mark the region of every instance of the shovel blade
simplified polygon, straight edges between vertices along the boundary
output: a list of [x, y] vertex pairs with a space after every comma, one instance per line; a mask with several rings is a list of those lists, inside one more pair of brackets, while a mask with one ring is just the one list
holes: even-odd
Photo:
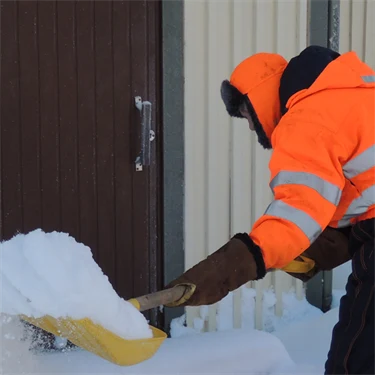
[[129, 366], [137, 364], [151, 358], [156, 352], [167, 337], [164, 332], [150, 325], [153, 334], [152, 338], [129, 340], [124, 339], [99, 325], [94, 323], [88, 318], [78, 320], [74, 320], [69, 318], [62, 318], [56, 319], [50, 316], [46, 316], [39, 318], [33, 318], [25, 316], [21, 316], [22, 319], [56, 336], [64, 337], [74, 344], [81, 348], [99, 356], [108, 361], [120, 366]]

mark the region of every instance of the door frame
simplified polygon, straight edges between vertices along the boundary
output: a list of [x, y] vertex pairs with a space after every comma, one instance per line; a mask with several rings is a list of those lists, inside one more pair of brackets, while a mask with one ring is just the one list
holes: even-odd
[[[184, 41], [184, 0], [178, 0], [170, 1], [162, 0], [162, 108], [162, 130], [163, 136], [162, 147], [163, 151], [162, 214], [163, 239], [162, 243], [163, 269], [163, 286], [185, 271], [184, 225], [184, 195], [185, 191], [184, 164]], [[184, 308], [164, 308], [164, 328], [168, 333], [171, 320], [182, 315], [184, 312]]]

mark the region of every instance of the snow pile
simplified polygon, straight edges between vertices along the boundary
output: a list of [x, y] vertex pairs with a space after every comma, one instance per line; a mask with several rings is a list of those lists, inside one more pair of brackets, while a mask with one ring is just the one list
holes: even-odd
[[[153, 373], [166, 374], [240, 374], [270, 374], [279, 373], [294, 366], [293, 362], [280, 340], [267, 333], [259, 331], [232, 330], [224, 332], [214, 332], [199, 334], [187, 337], [182, 337], [168, 340], [165, 346], [161, 348], [161, 352], [147, 363], [142, 364], [132, 373], [149, 374]], [[176, 364], [171, 367], [171, 361], [165, 358], [173, 359]], [[150, 371], [151, 367], [156, 370]]]
[[188, 375], [219, 374], [290, 374], [295, 365], [280, 340], [268, 333], [257, 331], [247, 332], [239, 330], [234, 331], [206, 333], [174, 339], [167, 339], [154, 356], [148, 360], [131, 367], [119, 367], [88, 352], [82, 351], [72, 351], [64, 353], [51, 353], [47, 355], [39, 356], [38, 364], [32, 373], [61, 375], [74, 374], [116, 374], [169, 375], [184, 374]]
[[272, 332], [277, 331], [283, 328], [302, 321], [307, 321], [316, 317], [322, 316], [323, 312], [319, 309], [309, 304], [305, 297], [303, 299], [299, 300], [293, 290], [293, 289], [288, 292], [284, 292], [282, 296], [283, 300], [283, 315], [279, 317], [275, 315], [276, 296], [272, 288], [264, 292], [263, 303], [263, 329], [268, 332]]
[[324, 374], [324, 366], [330, 346], [333, 327], [337, 323], [339, 314], [339, 309], [335, 308], [320, 316], [305, 321], [301, 321], [272, 333], [276, 337], [280, 339], [294, 362], [302, 366], [314, 365], [317, 369], [316, 373]]
[[18, 234], [10, 240], [0, 243], [0, 256], [1, 306], [0, 313], [11, 315], [17, 315], [22, 314], [38, 318], [48, 314], [54, 317], [70, 317], [74, 319], [88, 318], [124, 338], [129, 339], [147, 338], [152, 337], [152, 333], [144, 316], [130, 303], [120, 298], [114, 290], [108, 279], [94, 260], [90, 248], [77, 242], [67, 234], [58, 232], [46, 233], [40, 230], [36, 230], [27, 234]]
[[324, 373], [324, 365], [329, 347], [332, 329], [338, 318], [338, 308], [327, 313], [317, 317], [291, 325], [273, 333], [268, 333], [250, 329], [244, 330], [230, 330], [223, 332], [203, 333], [176, 338], [167, 339], [156, 354], [150, 359], [135, 366], [121, 368], [89, 352], [80, 350], [33, 355], [24, 350], [22, 341], [13, 340], [12, 334], [3, 342], [9, 347], [7, 340], [12, 343], [10, 355], [4, 360], [8, 361], [6, 368], [0, 369], [1, 375], [12, 375], [53, 374], [57, 375], [78, 374], [140, 374], [144, 375], [179, 374], [257, 374], [280, 375], [320, 375]]
[[[317, 308], [308, 303], [305, 297], [301, 300], [297, 298], [296, 294], [292, 288], [289, 292], [284, 292], [282, 296], [283, 308], [283, 316], [277, 316], [275, 312], [275, 306], [277, 301], [275, 293], [272, 287], [263, 291], [262, 308], [262, 330], [271, 333], [295, 323], [320, 316], [324, 313]], [[196, 317], [193, 322], [193, 327], [186, 327], [186, 318], [185, 314], [171, 322], [171, 336], [175, 338], [183, 336], [202, 332], [209, 317], [209, 306], [202, 306], [198, 308], [200, 317]], [[241, 288], [241, 328], [246, 329], [255, 329], [255, 322], [256, 290], [245, 285]], [[233, 329], [233, 301], [234, 293], [229, 293], [224, 299], [217, 304], [216, 319], [216, 326], [218, 331], [224, 331]]]

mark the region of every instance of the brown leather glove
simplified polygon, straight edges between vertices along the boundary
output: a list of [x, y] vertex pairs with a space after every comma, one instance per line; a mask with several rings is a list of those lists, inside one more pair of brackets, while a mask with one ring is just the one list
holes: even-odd
[[177, 302], [167, 305], [168, 307], [185, 306], [197, 306], [214, 304], [222, 299], [230, 292], [238, 288], [242, 285], [251, 280], [255, 280], [264, 277], [265, 273], [265, 268], [260, 249], [254, 244], [246, 233], [242, 233], [235, 236], [222, 247], [202, 261], [188, 270], [179, 277], [167, 285], [166, 288], [170, 288], [177, 285], [185, 285], [191, 288], [191, 293], [188, 293]]
[[[248, 235], [244, 233], [235, 235], [228, 243], [170, 283], [165, 288], [170, 288], [177, 285], [183, 285], [187, 287], [187, 293], [177, 302], [167, 305], [168, 307], [209, 305], [217, 302], [224, 298], [227, 294], [249, 281], [263, 278], [266, 272], [261, 250], [252, 241]], [[315, 263], [314, 267], [306, 273], [285, 272], [290, 275], [303, 281], [307, 281], [317, 274], [320, 270], [330, 270], [342, 264], [351, 259], [348, 244], [348, 237], [334, 228], [327, 227], [308, 249], [295, 259], [304, 262], [302, 256], [312, 259]]]
[[[330, 227], [327, 227], [316, 240], [312, 243], [310, 247], [304, 251], [301, 255], [313, 260], [315, 262], [315, 266], [308, 273], [300, 273], [286, 272], [286, 273], [305, 282], [309, 280], [317, 274], [318, 272], [323, 271], [331, 270], [346, 262], [352, 258], [352, 257], [349, 251], [349, 240], [348, 235], [344, 234], [344, 232]], [[303, 261], [302, 257], [297, 257], [295, 260]]]

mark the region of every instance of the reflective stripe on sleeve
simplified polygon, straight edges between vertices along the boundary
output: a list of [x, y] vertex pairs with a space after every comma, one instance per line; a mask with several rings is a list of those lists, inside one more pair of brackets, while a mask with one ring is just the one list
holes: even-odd
[[318, 192], [321, 196], [336, 206], [337, 206], [340, 200], [341, 196], [341, 191], [339, 187], [333, 184], [314, 174], [305, 172], [301, 172], [281, 171], [273, 178], [270, 184], [272, 191], [277, 186], [288, 184], [294, 184], [303, 185], [311, 188]]
[[375, 166], [375, 145], [373, 145], [352, 159], [343, 166], [344, 175], [348, 178], [352, 178], [368, 170]]
[[271, 215], [291, 222], [301, 229], [308, 238], [311, 244], [319, 235], [322, 231], [322, 229], [318, 223], [309, 215], [303, 211], [295, 208], [291, 206], [280, 200], [275, 200], [270, 204], [265, 212], [265, 215]]
[[365, 213], [371, 205], [375, 205], [375, 185], [373, 185], [368, 188], [362, 192], [361, 196], [353, 200], [349, 206], [346, 212], [342, 218], [338, 223], [338, 227], [344, 227], [350, 225], [350, 220], [353, 218]]
[[375, 75], [366, 75], [368, 76], [364, 76], [360, 77], [362, 78], [364, 82], [369, 83], [374, 83], [375, 81]]

